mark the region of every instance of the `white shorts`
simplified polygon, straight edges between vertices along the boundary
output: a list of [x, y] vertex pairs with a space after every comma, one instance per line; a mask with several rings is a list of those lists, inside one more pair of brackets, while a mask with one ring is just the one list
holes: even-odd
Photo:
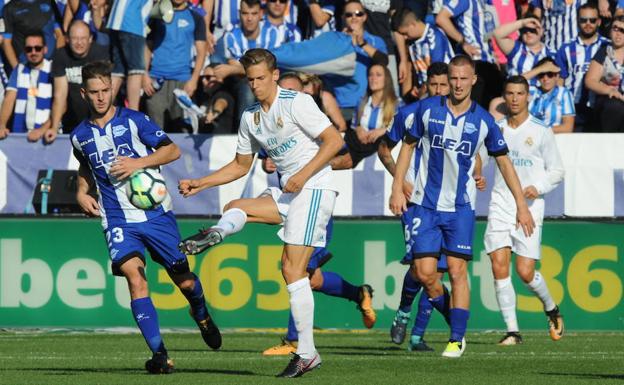
[[301, 245], [315, 247], [326, 247], [326, 227], [333, 213], [337, 193], [331, 190], [317, 189], [304, 189], [297, 193], [285, 193], [275, 187], [270, 187], [260, 195], [263, 196], [271, 196], [276, 203], [280, 215], [283, 221], [283, 226], [277, 233], [281, 240], [285, 243], [295, 245]]
[[517, 255], [537, 260], [541, 259], [541, 240], [542, 226], [537, 224], [530, 238], [525, 236], [522, 227], [516, 228], [517, 224], [495, 219], [488, 219], [487, 226], [484, 237], [485, 250], [488, 254], [496, 250], [507, 247], [511, 247], [511, 250]]

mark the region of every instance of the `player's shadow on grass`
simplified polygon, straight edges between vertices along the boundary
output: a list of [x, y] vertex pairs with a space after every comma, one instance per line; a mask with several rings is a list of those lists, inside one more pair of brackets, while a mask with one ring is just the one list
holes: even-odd
[[624, 374], [609, 374], [587, 373], [558, 373], [552, 372], [548, 373], [542, 372], [541, 375], [558, 376], [562, 376], [575, 377], [584, 379], [605, 380], [615, 379], [616, 380], [624, 380]]
[[[355, 346], [333, 345], [317, 345], [317, 348], [322, 351], [323, 350], [352, 350], [369, 352], [382, 351], [403, 351], [404, 349], [400, 346], [396, 345], [392, 346], [381, 347], [361, 346]], [[336, 354], [335, 352], [331, 354]]]
[[[48, 375], [75, 375], [87, 373], [126, 374], [136, 375], [137, 374], [141, 374], [150, 375], [144, 370], [133, 368], [15, 368], [14, 371], [20, 371], [43, 372]], [[217, 374], [229, 375], [252, 376], [259, 375], [255, 373], [247, 370], [234, 370], [214, 369], [192, 368], [176, 368], [174, 373], [194, 373]]]
[[181, 349], [166, 349], [170, 352], [183, 352], [200, 353], [204, 352], [211, 353], [217, 353], [221, 354], [228, 353], [262, 353], [258, 350], [248, 349], [221, 349], [217, 351], [212, 350], [204, 348], [190, 349]]

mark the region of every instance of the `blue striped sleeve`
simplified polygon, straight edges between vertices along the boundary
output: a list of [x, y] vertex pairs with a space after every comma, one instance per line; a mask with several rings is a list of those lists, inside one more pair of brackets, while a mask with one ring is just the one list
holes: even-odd
[[443, 2], [443, 6], [449, 10], [453, 17], [456, 17], [462, 14], [468, 10], [470, 0], [444, 0]]
[[569, 76], [568, 68], [566, 56], [566, 45], [563, 45], [563, 46], [559, 48], [555, 56], [555, 61], [557, 65], [560, 69], [561, 70], [560, 75], [561, 77], [565, 79]]
[[562, 93], [562, 116], [576, 115], [575, 114], [575, 110], [573, 97], [571, 93], [568, 89], [564, 88], [562, 88], [563, 92]]

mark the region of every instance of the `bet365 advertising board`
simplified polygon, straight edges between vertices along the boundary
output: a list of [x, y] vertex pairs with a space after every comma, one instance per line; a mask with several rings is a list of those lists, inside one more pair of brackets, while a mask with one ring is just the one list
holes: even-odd
[[[124, 279], [112, 276], [104, 237], [99, 221], [90, 219], [0, 219], [0, 327], [106, 327], [134, 325], [130, 310], [127, 286]], [[562, 222], [545, 222], [544, 228], [541, 270], [570, 330], [624, 330], [623, 282], [624, 276], [624, 223]], [[190, 267], [201, 279], [212, 312], [220, 327], [286, 327], [288, 315], [288, 296], [280, 271], [281, 243], [276, 234], [277, 226], [249, 225], [241, 232], [228, 238], [225, 242], [201, 254], [190, 257]], [[325, 270], [337, 272], [354, 285], [369, 283], [374, 289], [374, 307], [378, 314], [377, 328], [388, 329], [398, 304], [403, 277], [407, 267], [398, 263], [404, 252], [401, 227], [398, 221], [338, 221], [334, 224], [334, 235], [329, 248], [335, 257], [324, 266]], [[483, 251], [482, 238], [485, 224], [480, 222], [475, 233], [475, 256], [469, 267], [471, 290], [471, 312], [469, 327], [473, 329], [502, 329], [504, 325], [497, 305], [489, 259]], [[148, 259], [147, 274], [152, 298], [158, 310], [161, 324], [165, 327], [193, 327], [186, 301], [169, 279], [164, 269]], [[315, 325], [321, 328], [364, 328], [355, 303], [316, 292]], [[518, 318], [522, 329], [545, 329], [546, 322], [541, 303], [529, 293], [515, 275], [513, 279], [518, 296]], [[179, 221], [181, 233], [186, 237], [208, 222], [184, 219]], [[442, 318], [435, 313], [430, 328], [445, 329]]]

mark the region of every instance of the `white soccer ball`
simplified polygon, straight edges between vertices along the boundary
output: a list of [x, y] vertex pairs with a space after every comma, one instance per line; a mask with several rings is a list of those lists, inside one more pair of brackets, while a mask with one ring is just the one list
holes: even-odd
[[130, 202], [136, 207], [144, 210], [153, 209], [163, 202], [167, 195], [167, 190], [164, 178], [156, 169], [141, 169], [132, 174], [126, 184], [126, 194]]

